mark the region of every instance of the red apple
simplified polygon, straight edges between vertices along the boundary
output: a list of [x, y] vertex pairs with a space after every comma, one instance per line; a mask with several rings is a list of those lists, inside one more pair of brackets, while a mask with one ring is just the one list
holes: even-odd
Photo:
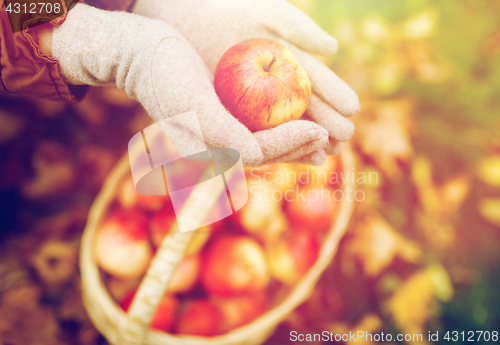
[[126, 279], [115, 277], [110, 275], [105, 277], [105, 281], [106, 287], [109, 293], [114, 300], [120, 301], [128, 296], [137, 289], [141, 281], [141, 277], [130, 279]]
[[233, 235], [225, 235], [215, 239], [208, 247], [203, 258], [201, 276], [201, 281], [205, 289], [209, 294], [224, 297], [232, 297], [256, 293], [265, 289], [269, 282], [269, 274], [264, 252], [260, 245], [254, 240], [248, 237]]
[[[155, 248], [158, 248], [161, 244], [165, 237], [169, 232], [176, 221], [176, 216], [171, 202], [167, 202], [159, 211], [154, 214], [149, 223], [149, 231], [151, 240]], [[195, 230], [193, 237], [186, 250], [186, 255], [193, 255], [199, 252], [205, 244], [210, 236], [211, 230], [211, 225]]]
[[146, 216], [141, 211], [134, 209], [128, 210], [116, 210], [109, 214], [98, 228], [96, 234], [96, 244], [95, 253], [97, 262], [101, 269], [117, 277], [126, 278], [134, 278], [140, 276], [145, 273], [152, 257], [153, 253], [149, 240]]
[[306, 232], [290, 232], [278, 241], [267, 246], [266, 251], [272, 276], [278, 280], [286, 284], [294, 284], [304, 275], [317, 259], [318, 253], [320, 247], [316, 237]]
[[228, 111], [252, 131], [258, 131], [272, 128], [282, 123], [300, 118], [308, 106], [311, 93], [311, 87], [309, 79], [304, 69], [289, 50], [281, 44], [273, 40], [262, 38], [255, 38], [244, 41], [233, 46], [226, 51], [216, 67], [214, 85], [219, 98]]
[[[154, 314], [151, 322], [149, 327], [162, 331], [167, 332], [171, 332], [173, 328], [179, 304], [177, 298], [167, 293], [161, 300]], [[119, 303], [121, 307], [125, 312], [127, 312], [136, 294], [136, 290], [135, 290]]]
[[339, 186], [342, 182], [342, 162], [339, 154], [336, 156], [328, 156], [325, 162], [329, 165], [329, 173], [331, 178], [329, 179], [328, 183], [334, 187], [335, 187]]
[[169, 196], [161, 195], [145, 195], [138, 192], [135, 188], [134, 183], [132, 177], [129, 177], [123, 182], [119, 191], [117, 195], [118, 202], [125, 208], [129, 208], [137, 206], [145, 210], [150, 211], [157, 211], [169, 200]]
[[[323, 164], [318, 166], [307, 165], [298, 163], [286, 164], [282, 164], [288, 166], [288, 169], [292, 169], [294, 173], [290, 175], [294, 177], [295, 183], [311, 185], [321, 185], [335, 187], [339, 185], [342, 181], [341, 168], [342, 170], [341, 160], [339, 155], [335, 156], [327, 156]], [[349, 177], [353, 174], [351, 172], [348, 176], [344, 176], [344, 178]], [[280, 167], [280, 172], [284, 170]], [[275, 174], [279, 176], [277, 172]]]
[[219, 307], [223, 314], [225, 319], [225, 324], [228, 328], [227, 331], [240, 327], [252, 321], [264, 313], [266, 309], [267, 297], [265, 293], [260, 293], [252, 295], [230, 298], [217, 298], [213, 300]]
[[206, 299], [202, 299], [198, 300], [194, 300], [187, 303], [182, 309], [179, 316], [176, 328], [176, 332], [179, 334], [186, 334], [200, 336], [214, 336], [223, 333], [227, 327], [224, 323], [224, 316], [219, 307], [212, 302]]
[[194, 287], [198, 280], [200, 269], [200, 263], [201, 263], [199, 255], [191, 255], [185, 257], [181, 262], [175, 271], [172, 277], [167, 290], [170, 293], [184, 293], [190, 291]]
[[328, 230], [334, 219], [339, 203], [334, 199], [339, 196], [334, 194], [334, 190], [324, 185], [307, 185], [297, 189], [297, 192], [288, 201], [285, 208], [288, 217], [292, 225], [292, 229], [301, 229], [313, 232], [323, 232]]

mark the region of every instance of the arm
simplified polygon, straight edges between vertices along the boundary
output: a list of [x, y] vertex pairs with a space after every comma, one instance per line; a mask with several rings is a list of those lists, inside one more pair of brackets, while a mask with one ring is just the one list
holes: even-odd
[[320, 126], [310, 121], [299, 120], [286, 123], [270, 130], [252, 133], [227, 112], [218, 99], [212, 84], [212, 75], [203, 61], [191, 45], [179, 32], [163, 22], [128, 13], [102, 11], [79, 3], [69, 14], [65, 22], [50, 33], [42, 34], [43, 45], [50, 48], [51, 56], [58, 61], [62, 73], [70, 84], [104, 85], [113, 82], [120, 88], [124, 88], [129, 96], [139, 101], [151, 117], [156, 121], [193, 110], [197, 113], [206, 144], [210, 147], [229, 147], [240, 151], [245, 165], [257, 165], [274, 160], [285, 160], [299, 158], [313, 153], [324, 146], [328, 139], [328, 133]]

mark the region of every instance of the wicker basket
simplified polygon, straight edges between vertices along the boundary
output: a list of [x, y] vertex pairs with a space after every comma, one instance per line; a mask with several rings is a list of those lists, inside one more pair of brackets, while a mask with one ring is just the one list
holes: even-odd
[[[137, 307], [132, 306], [128, 315], [119, 307], [109, 294], [102, 280], [93, 252], [96, 229], [114, 198], [122, 181], [130, 170], [128, 157], [124, 157], [108, 177], [101, 191], [92, 206], [82, 240], [80, 261], [83, 290], [83, 300], [88, 313], [95, 326], [107, 339], [110, 343], [118, 345], [146, 344], [151, 345], [198, 345], [261, 344], [271, 335], [277, 326], [281, 322], [299, 305], [308, 298], [321, 274], [334, 257], [339, 243], [345, 232], [354, 207], [353, 198], [342, 198], [336, 219], [322, 245], [317, 261], [281, 302], [251, 323], [222, 335], [213, 337], [177, 336], [147, 328], [147, 323], [159, 300], [147, 301], [134, 301]], [[345, 144], [341, 153], [343, 172], [353, 173], [354, 162], [351, 147]], [[165, 258], [172, 249], [172, 245], [185, 246], [186, 243], [175, 243], [176, 239], [167, 237], [153, 260], [152, 267], [159, 256]], [[151, 267], [143, 281], [137, 295], [141, 294], [141, 289], [159, 289], [148, 277]], [[348, 187], [355, 191], [355, 182], [352, 178], [344, 182], [344, 190]], [[144, 314], [144, 309], [139, 305], [149, 301], [149, 313]], [[179, 262], [183, 253], [176, 252], [179, 257], [172, 261]], [[165, 287], [168, 282], [168, 276], [166, 281], [161, 281]], [[164, 289], [156, 293], [160, 296]], [[167, 274], [171, 274], [174, 265]]]

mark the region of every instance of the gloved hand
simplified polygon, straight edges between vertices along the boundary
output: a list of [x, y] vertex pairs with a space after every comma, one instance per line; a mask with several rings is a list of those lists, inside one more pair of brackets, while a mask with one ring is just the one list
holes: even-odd
[[[329, 131], [330, 138], [326, 153], [337, 154], [340, 147], [338, 142], [349, 140], [354, 131], [354, 125], [347, 117], [355, 114], [359, 109], [359, 102], [355, 93], [333, 72], [309, 53], [327, 55], [335, 53], [337, 46], [336, 40], [325, 32], [307, 15], [284, 0], [155, 0], [138, 0], [132, 12], [152, 18], [164, 20], [182, 33], [191, 43], [209, 67], [210, 71], [214, 73], [218, 62], [226, 50], [235, 44], [250, 38], [261, 37], [275, 39], [289, 48], [305, 69], [311, 81], [313, 93], [305, 118], [310, 118]], [[324, 156], [324, 149], [319, 149], [316, 154]]]
[[104, 85], [114, 81], [119, 88], [124, 88], [129, 96], [138, 100], [155, 121], [194, 110], [198, 117], [207, 147], [229, 147], [240, 151], [244, 165], [259, 165], [265, 162], [296, 159], [301, 157], [309, 162], [319, 164], [324, 158], [316, 152], [327, 144], [328, 132], [312, 121], [295, 121], [283, 124], [275, 128], [253, 134], [224, 109], [214, 90], [212, 76], [206, 65], [187, 40], [177, 31], [163, 21], [157, 21], [134, 14], [99, 10], [83, 4], [79, 4], [68, 13], [66, 21], [52, 32], [52, 56], [58, 61], [63, 74], [70, 84]]

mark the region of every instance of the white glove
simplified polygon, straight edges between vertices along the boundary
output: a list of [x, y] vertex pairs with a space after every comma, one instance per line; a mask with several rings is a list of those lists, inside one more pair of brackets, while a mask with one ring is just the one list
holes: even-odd
[[[194, 110], [198, 117], [207, 147], [224, 147], [233, 148], [240, 151], [244, 165], [258, 165], [266, 161], [284, 160], [306, 156], [307, 161], [318, 164], [324, 159], [316, 151], [327, 144], [328, 132], [312, 121], [295, 121], [283, 124], [270, 130], [252, 133], [225, 110], [215, 93], [212, 82], [212, 75], [203, 61], [190, 44], [179, 32], [164, 22], [149, 19], [138, 15], [122, 12], [112, 12], [100, 10], [83, 4], [79, 4], [68, 13], [66, 21], [52, 32], [52, 55], [59, 63], [62, 72], [69, 83], [76, 84], [103, 85], [114, 81], [119, 88], [124, 88], [129, 96], [138, 100], [155, 121]], [[117, 114], [117, 122], [121, 121]]]
[[[310, 118], [326, 129], [330, 136], [329, 145], [325, 148], [328, 154], [338, 154], [339, 147], [338, 142], [349, 140], [354, 131], [354, 124], [344, 116], [351, 116], [359, 111], [359, 103], [357, 95], [333, 72], [309, 53], [328, 55], [335, 53], [337, 46], [337, 41], [325, 32], [307, 15], [284, 0], [142, 0], [138, 0], [134, 8], [134, 12], [151, 18], [164, 20], [182, 33], [191, 43], [206, 63], [213, 74], [218, 62], [226, 50], [235, 44], [250, 38], [261, 37], [274, 39], [279, 41], [289, 48], [305, 69], [311, 81], [313, 92], [308, 110], [305, 118]], [[295, 157], [292, 153], [289, 158]], [[323, 153], [321, 148], [318, 153]]]

